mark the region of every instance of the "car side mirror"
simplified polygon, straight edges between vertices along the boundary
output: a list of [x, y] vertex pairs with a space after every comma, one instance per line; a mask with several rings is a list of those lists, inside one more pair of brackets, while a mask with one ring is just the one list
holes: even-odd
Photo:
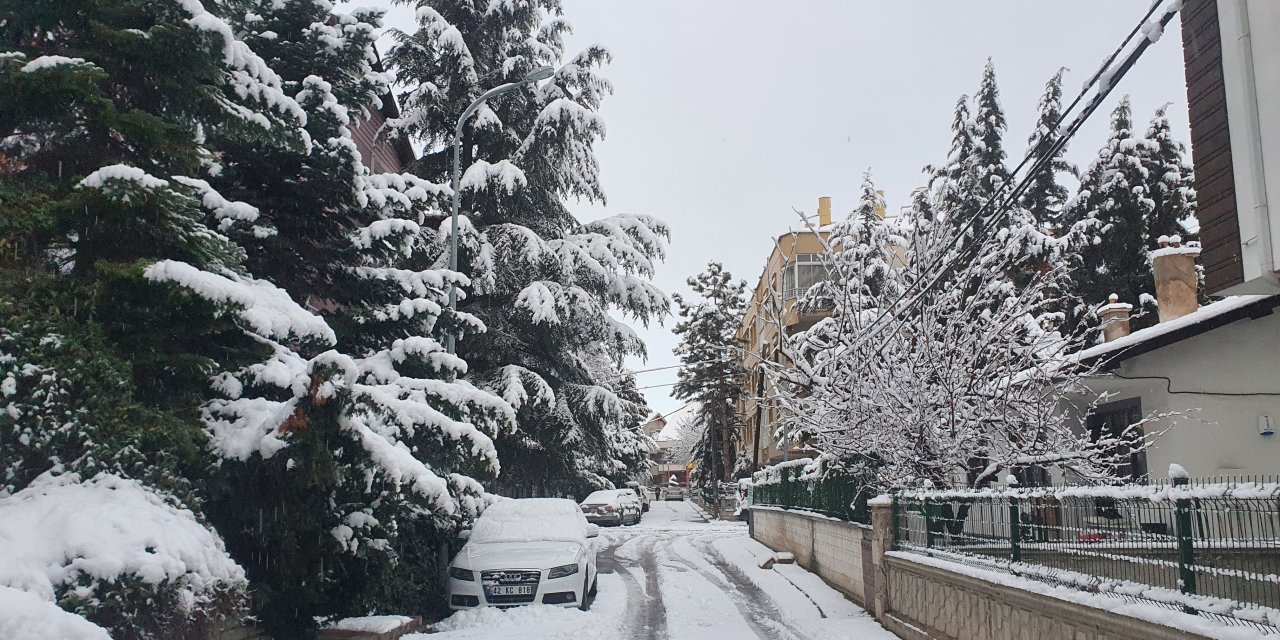
[[469, 540], [471, 533], [471, 529], [464, 529], [458, 532], [457, 537], [460, 540], [465, 541]]
[[599, 527], [594, 524], [588, 524], [585, 531], [585, 538], [597, 538], [599, 535]]

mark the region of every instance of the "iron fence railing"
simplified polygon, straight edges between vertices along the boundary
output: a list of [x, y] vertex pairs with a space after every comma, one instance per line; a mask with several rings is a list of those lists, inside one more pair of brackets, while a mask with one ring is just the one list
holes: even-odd
[[1280, 625], [1280, 485], [1263, 479], [1195, 482], [1179, 477], [1168, 483], [1114, 487], [1064, 487], [987, 491], [935, 491], [898, 493], [893, 496], [894, 547], [1066, 586], [1158, 604], [1278, 632]]
[[872, 495], [864, 478], [853, 476], [833, 475], [818, 479], [806, 479], [801, 477], [803, 469], [797, 467], [780, 471], [778, 480], [766, 483], [754, 483], [750, 490], [749, 503], [758, 506], [770, 506], [811, 511], [843, 520], [869, 524], [870, 518], [867, 502]]

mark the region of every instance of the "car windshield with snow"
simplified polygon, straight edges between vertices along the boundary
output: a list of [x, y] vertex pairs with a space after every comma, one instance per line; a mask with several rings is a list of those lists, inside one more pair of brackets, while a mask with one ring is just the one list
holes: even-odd
[[596, 551], [592, 539], [598, 535], [597, 527], [587, 522], [577, 504], [569, 499], [532, 499], [500, 500], [484, 511], [467, 537], [467, 542], [449, 566], [449, 607], [456, 610], [485, 606], [503, 607], [537, 603], [585, 608], [588, 596], [594, 593], [596, 581]]
[[611, 525], [626, 525], [635, 524], [640, 521], [642, 511], [640, 503], [634, 492], [629, 489], [620, 490], [603, 490], [594, 492], [587, 496], [580, 505], [583, 513], [589, 522], [596, 524]]

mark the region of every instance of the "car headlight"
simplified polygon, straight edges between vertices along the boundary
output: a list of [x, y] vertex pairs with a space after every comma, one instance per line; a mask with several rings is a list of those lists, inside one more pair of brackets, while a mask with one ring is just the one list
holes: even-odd
[[474, 581], [474, 572], [471, 570], [451, 566], [449, 569], [449, 576], [455, 579], [466, 581]]
[[548, 574], [548, 579], [556, 579], [576, 574], [579, 570], [579, 566], [575, 563], [551, 568]]

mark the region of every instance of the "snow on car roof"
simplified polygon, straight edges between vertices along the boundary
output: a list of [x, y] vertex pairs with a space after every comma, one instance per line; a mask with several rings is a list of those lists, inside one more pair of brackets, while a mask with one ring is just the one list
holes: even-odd
[[585, 503], [595, 500], [611, 500], [619, 494], [621, 493], [634, 497], [634, 493], [628, 489], [614, 489], [612, 490], [599, 490], [592, 493], [586, 497], [582, 502]]
[[503, 499], [487, 507], [476, 523], [469, 538], [469, 543], [541, 542], [546, 541], [575, 542], [585, 546], [587, 523], [576, 503], [570, 500], [554, 498]]

